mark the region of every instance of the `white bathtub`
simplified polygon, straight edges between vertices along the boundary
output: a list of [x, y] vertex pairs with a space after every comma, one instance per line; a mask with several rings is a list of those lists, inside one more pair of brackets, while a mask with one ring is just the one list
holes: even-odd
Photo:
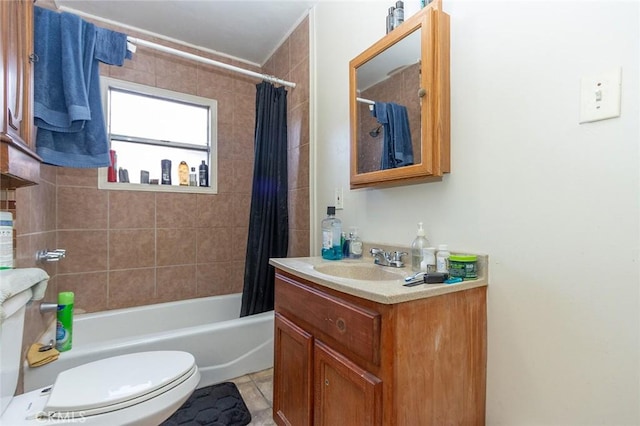
[[70, 351], [62, 352], [58, 360], [38, 368], [29, 368], [25, 361], [24, 372], [24, 389], [28, 391], [53, 384], [58, 373], [75, 366], [107, 357], [129, 353], [153, 350], [184, 350], [194, 355], [201, 374], [199, 388], [268, 368], [273, 367], [273, 349], [274, 315], [272, 311], [240, 318], [241, 293], [228, 295], [218, 296], [77, 315], [73, 323], [73, 346]]

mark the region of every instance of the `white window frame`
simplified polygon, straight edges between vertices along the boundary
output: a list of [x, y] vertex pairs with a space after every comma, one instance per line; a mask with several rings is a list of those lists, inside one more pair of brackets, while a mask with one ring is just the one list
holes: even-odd
[[98, 188], [106, 190], [122, 190], [156, 192], [194, 193], [217, 194], [217, 100], [202, 97], [168, 90], [101, 76], [101, 90], [105, 122], [108, 128], [109, 119], [108, 90], [112, 88], [130, 91], [157, 97], [209, 107], [210, 117], [209, 137], [210, 141], [209, 162], [209, 187], [189, 186], [144, 184], [132, 183], [107, 182], [108, 167], [98, 168]]

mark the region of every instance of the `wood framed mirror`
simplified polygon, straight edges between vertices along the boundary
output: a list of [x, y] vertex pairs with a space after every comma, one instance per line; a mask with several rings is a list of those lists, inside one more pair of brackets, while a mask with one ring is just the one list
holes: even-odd
[[351, 172], [350, 185], [352, 189], [373, 186], [387, 186], [441, 179], [442, 175], [450, 171], [449, 141], [450, 137], [449, 66], [449, 16], [442, 11], [441, 0], [435, 0], [359, 55], [350, 62], [350, 103], [351, 159], [350, 164]]

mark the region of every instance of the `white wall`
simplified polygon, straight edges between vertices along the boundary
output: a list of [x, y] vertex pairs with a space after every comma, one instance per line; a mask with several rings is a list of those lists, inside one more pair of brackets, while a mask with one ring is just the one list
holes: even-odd
[[[321, 2], [312, 13], [312, 120], [312, 219], [318, 226], [337, 186], [345, 188], [345, 210], [337, 212], [345, 226], [358, 225], [364, 241], [410, 245], [417, 221], [424, 221], [432, 244], [448, 243], [453, 250], [488, 253], [490, 261], [487, 420], [488, 425], [640, 425], [640, 276], [638, 262], [640, 212], [639, 205], [639, 97], [640, 3], [633, 1], [483, 1], [445, 0], [444, 10], [451, 15], [451, 73], [452, 173], [441, 182], [392, 188], [348, 191], [348, 61], [384, 34], [386, 9], [393, 1]], [[580, 77], [622, 66], [622, 117], [589, 124], [578, 124]], [[318, 254], [317, 233], [314, 229], [312, 253]]]

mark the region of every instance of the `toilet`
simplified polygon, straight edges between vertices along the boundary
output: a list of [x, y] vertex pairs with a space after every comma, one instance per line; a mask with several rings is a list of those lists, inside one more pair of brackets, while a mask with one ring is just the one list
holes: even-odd
[[18, 381], [19, 370], [22, 364], [21, 345], [24, 327], [25, 307], [32, 300], [42, 299], [48, 275], [38, 268], [26, 268], [0, 271], [0, 382], [1, 398], [0, 425], [14, 426], [51, 424], [62, 425], [80, 424], [113, 426], [128, 425], [157, 426], [172, 415], [187, 399], [195, 389], [201, 377], [193, 356], [184, 351], [156, 351], [142, 352], [107, 358], [75, 367], [60, 373], [51, 385], [23, 394], [14, 396]]

